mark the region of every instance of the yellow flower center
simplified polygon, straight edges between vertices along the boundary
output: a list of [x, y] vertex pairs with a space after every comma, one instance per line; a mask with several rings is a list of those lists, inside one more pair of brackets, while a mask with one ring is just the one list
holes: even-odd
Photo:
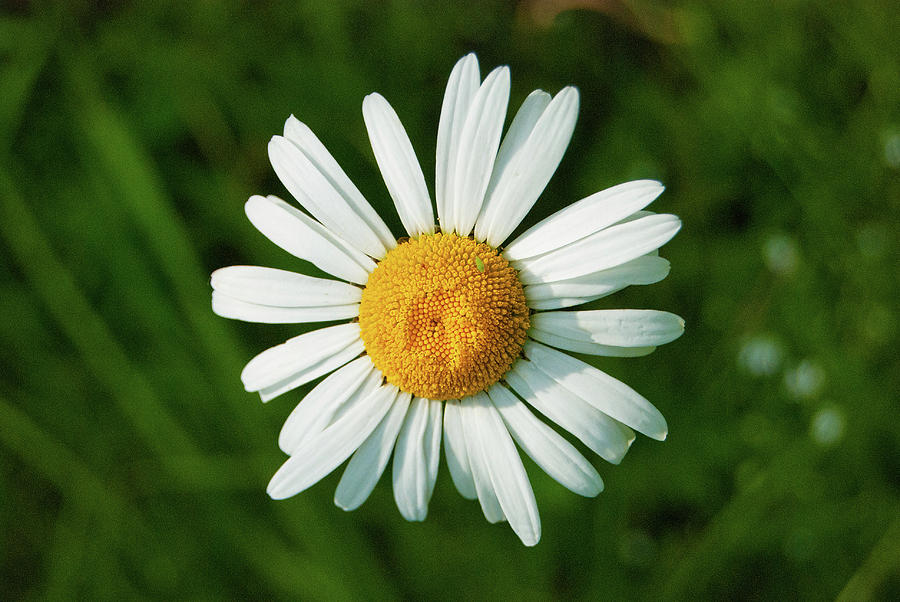
[[362, 339], [369, 357], [390, 383], [407, 392], [434, 400], [457, 399], [482, 391], [496, 382], [504, 375], [521, 352], [529, 322], [523, 289], [513, 269], [491, 246], [454, 234], [438, 233], [403, 242], [389, 252], [371, 274], [362, 295], [359, 319]]

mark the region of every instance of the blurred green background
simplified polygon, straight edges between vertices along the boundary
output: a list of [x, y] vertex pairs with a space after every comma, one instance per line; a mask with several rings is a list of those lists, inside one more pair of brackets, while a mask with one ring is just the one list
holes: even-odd
[[[898, 226], [900, 222], [900, 20], [895, 2], [660, 2], [640, 0], [524, 0], [520, 2], [74, 2], [56, 5], [20, 0], [0, 4], [0, 568], [0, 599], [238, 598], [800, 599], [900, 599], [900, 421], [898, 417]], [[369, 148], [359, 106], [365, 93], [381, 91], [399, 112], [433, 187], [434, 145], [444, 83], [455, 60], [476, 50], [484, 73], [499, 63], [512, 66], [514, 109], [533, 88], [580, 87], [583, 103], [573, 142], [557, 174], [524, 225], [599, 189], [634, 178], [660, 178], [668, 189], [650, 208], [681, 215], [685, 228], [661, 253], [672, 261], [672, 274], [658, 285], [629, 289], [595, 306], [665, 309], [687, 319], [686, 335], [646, 358], [595, 362], [651, 399], [670, 421], [668, 442], [639, 438], [621, 467], [595, 462], [608, 487], [596, 500], [572, 495], [528, 462], [545, 532], [537, 548], [524, 548], [508, 527], [487, 525], [476, 503], [459, 498], [443, 464], [427, 522], [411, 525], [398, 516], [387, 477], [360, 510], [346, 514], [331, 504], [338, 474], [285, 503], [268, 500], [264, 485], [283, 460], [276, 433], [303, 391], [261, 405], [238, 381], [241, 366], [256, 353], [297, 333], [297, 327], [249, 325], [217, 318], [209, 309], [208, 272], [236, 262], [307, 270], [258, 234], [244, 218], [242, 204], [253, 193], [287, 195], [268, 164], [266, 144], [291, 112], [311, 126], [397, 234], [402, 232]]]

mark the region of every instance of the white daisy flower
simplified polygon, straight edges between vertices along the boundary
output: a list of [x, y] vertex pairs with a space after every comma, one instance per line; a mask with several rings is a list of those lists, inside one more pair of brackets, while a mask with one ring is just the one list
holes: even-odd
[[591, 195], [545, 219], [503, 246], [538, 198], [560, 162], [573, 132], [579, 104], [578, 90], [569, 86], [554, 96], [539, 90], [529, 94], [502, 138], [510, 87], [509, 68], [497, 67], [482, 82], [474, 53], [458, 61], [447, 83], [438, 130], [435, 186], [438, 229], [425, 177], [406, 133], [391, 105], [377, 93], [364, 98], [363, 114], [374, 154], [408, 237], [397, 240], [312, 131], [292, 116], [269, 144], [270, 160], [280, 180], [308, 214], [274, 196], [254, 196], [245, 203], [246, 214], [255, 227], [279, 247], [334, 276], [334, 281], [265, 267], [232, 266], [212, 274], [212, 310], [224, 317], [262, 323], [340, 322], [297, 336], [252, 358], [241, 374], [243, 384], [266, 401], [325, 375], [289, 416], [279, 436], [279, 447], [290, 456], [269, 482], [268, 492], [275, 500], [290, 497], [315, 484], [349, 459], [335, 494], [335, 504], [348, 511], [366, 501], [393, 455], [393, 491], [398, 508], [406, 520], [424, 521], [436, 479], [442, 439], [449, 475], [464, 498], [477, 499], [489, 522], [507, 521], [525, 545], [536, 545], [542, 532], [536, 502], [516, 445], [555, 480], [581, 496], [596, 496], [604, 485], [591, 462], [544, 420], [557, 424], [602, 458], [617, 465], [639, 432], [662, 441], [668, 425], [658, 410], [633, 389], [564, 351], [605, 356], [641, 356], [683, 334], [684, 321], [672, 313], [647, 310], [557, 311], [611, 294], [630, 285], [655, 283], [668, 275], [669, 263], [655, 252], [681, 228], [678, 217], [642, 211], [664, 188], [651, 180], [632, 181]]

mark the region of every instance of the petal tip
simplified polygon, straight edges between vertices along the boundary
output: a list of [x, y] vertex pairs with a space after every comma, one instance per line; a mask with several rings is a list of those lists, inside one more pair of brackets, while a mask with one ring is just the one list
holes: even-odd
[[256, 195], [251, 195], [245, 203], [245, 208], [253, 203], [254, 205], [267, 200], [267, 198], [261, 195], [255, 194]]
[[620, 465], [624, 459], [631, 445], [631, 441], [629, 441], [625, 449], [617, 452], [613, 452], [609, 454], [609, 457], [603, 457], [606, 461], [615, 466]]
[[290, 497], [290, 495], [285, 487], [283, 487], [283, 480], [278, 478], [277, 472], [270, 481], [265, 492], [274, 500], [281, 500]]
[[209, 284], [214, 291], [221, 283], [222, 278], [224, 277], [227, 272], [228, 268], [225, 267], [214, 270], [210, 275]]
[[370, 105], [374, 102], [386, 101], [382, 95], [377, 92], [372, 92], [364, 97], [363, 102], [363, 106]]
[[423, 510], [415, 509], [400, 509], [400, 514], [406, 521], [411, 522], [424, 522], [427, 516], [427, 508]]
[[535, 547], [540, 540], [541, 535], [538, 531], [538, 533], [531, 533], [523, 534], [519, 535], [522, 542], [526, 547]]
[[346, 512], [352, 511], [356, 509], [356, 506], [352, 504], [344, 503], [335, 496], [334, 502], [335, 506]]
[[288, 118], [286, 119], [284, 127], [284, 135], [287, 136], [288, 131], [293, 127], [298, 127], [301, 123], [295, 116], [294, 114], [290, 114]]
[[247, 392], [256, 392], [258, 389], [254, 388], [250, 381], [250, 376], [248, 372], [249, 363], [241, 373], [240, 378], [242, 383], [244, 387]]
[[570, 85], [563, 88], [560, 92], [560, 94], [565, 94], [566, 98], [571, 97], [571, 102], [575, 103], [576, 109], [580, 101], [580, 92], [578, 88], [574, 86]]
[[279, 147], [282, 141], [285, 140], [284, 136], [275, 134], [271, 137], [268, 143], [267, 147], [270, 155], [272, 154], [273, 150], [278, 150]]

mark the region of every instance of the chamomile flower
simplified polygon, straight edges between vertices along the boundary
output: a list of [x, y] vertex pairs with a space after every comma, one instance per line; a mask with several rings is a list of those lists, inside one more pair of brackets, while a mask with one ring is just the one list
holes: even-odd
[[371, 94], [363, 101], [363, 115], [377, 163], [407, 235], [397, 240], [313, 132], [293, 116], [269, 145], [269, 157], [278, 177], [306, 212], [276, 197], [252, 196], [245, 205], [247, 217], [273, 243], [335, 277], [324, 279], [266, 267], [234, 266], [212, 274], [212, 310], [224, 317], [264, 323], [338, 322], [293, 338], [254, 357], [241, 373], [243, 385], [266, 401], [324, 376], [289, 416], [279, 436], [279, 446], [289, 457], [269, 483], [268, 492], [275, 500], [290, 497], [310, 487], [348, 460], [335, 494], [335, 504], [348, 511], [365, 502], [393, 456], [392, 475], [395, 503], [406, 520], [424, 521], [437, 476], [442, 444], [450, 477], [464, 498], [477, 499], [489, 522], [507, 521], [526, 546], [538, 543], [541, 528], [535, 496], [518, 452], [520, 448], [554, 479], [580, 496], [596, 496], [604, 487], [598, 472], [576, 447], [547, 423], [555, 423], [600, 457], [617, 465], [639, 432], [662, 441], [668, 429], [661, 413], [636, 391], [565, 351], [604, 356], [641, 356], [681, 335], [685, 323], [673, 313], [647, 310], [560, 310], [600, 298], [631, 285], [656, 283], [667, 275], [670, 264], [656, 253], [681, 228], [678, 217], [643, 211], [664, 189], [657, 181], [633, 181], [593, 194], [556, 213], [504, 244], [537, 200], [559, 164], [573, 132], [579, 104], [578, 90], [569, 86], [554, 96], [539, 90], [528, 96], [502, 136], [511, 84], [508, 67], [497, 67], [482, 82], [476, 57], [471, 53], [456, 64], [447, 83], [438, 130], [435, 187], [437, 223], [423, 171], [399, 118], [383, 96]]

